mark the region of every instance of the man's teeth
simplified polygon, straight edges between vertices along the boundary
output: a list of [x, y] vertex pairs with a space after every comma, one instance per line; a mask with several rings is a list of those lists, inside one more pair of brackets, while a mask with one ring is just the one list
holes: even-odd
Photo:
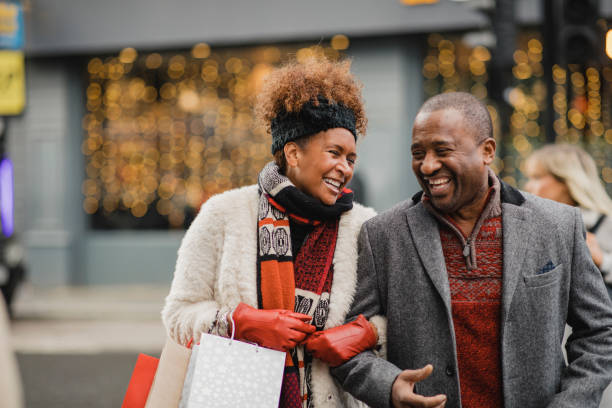
[[432, 185], [439, 185], [447, 183], [449, 180], [448, 178], [444, 178], [442, 179], [432, 179], [428, 180], [429, 184]]
[[326, 178], [325, 177], [324, 181], [329, 184], [335, 187], [335, 188], [339, 189], [342, 183], [338, 181], [332, 179]]

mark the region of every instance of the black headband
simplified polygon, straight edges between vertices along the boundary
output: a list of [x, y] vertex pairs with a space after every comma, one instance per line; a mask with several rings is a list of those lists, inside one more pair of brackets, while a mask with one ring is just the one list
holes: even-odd
[[340, 103], [330, 103], [326, 98], [318, 97], [318, 105], [311, 101], [305, 103], [299, 112], [287, 112], [283, 109], [271, 122], [272, 146], [272, 153], [282, 149], [286, 143], [300, 138], [333, 128], [344, 128], [350, 131], [357, 141], [356, 128], [355, 130], [356, 122], [354, 111]]

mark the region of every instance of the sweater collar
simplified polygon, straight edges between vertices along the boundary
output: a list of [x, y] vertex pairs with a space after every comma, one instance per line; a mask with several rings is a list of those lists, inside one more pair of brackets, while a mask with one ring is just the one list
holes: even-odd
[[438, 211], [431, 203], [429, 199], [426, 195], [421, 195], [421, 201], [429, 213], [437, 219], [439, 223], [445, 226], [455, 234], [463, 247], [463, 255], [465, 259], [468, 270], [472, 270], [477, 268], [476, 249], [475, 245], [476, 239], [481, 228], [485, 221], [491, 218], [501, 216], [502, 211], [501, 204], [501, 182], [489, 167], [488, 172], [489, 189], [486, 203], [470, 234], [466, 237], [453, 220], [448, 216]]

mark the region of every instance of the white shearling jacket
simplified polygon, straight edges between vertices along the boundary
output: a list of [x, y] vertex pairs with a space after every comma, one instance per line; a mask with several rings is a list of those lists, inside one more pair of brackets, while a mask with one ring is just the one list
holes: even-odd
[[[241, 301], [257, 308], [257, 230], [258, 204], [259, 198], [257, 184], [229, 191], [210, 198], [203, 206], [183, 238], [179, 251], [171, 289], [162, 312], [162, 318], [169, 335], [181, 344], [186, 344], [193, 337], [196, 342], [201, 332], [209, 329], [218, 310], [234, 309]], [[341, 216], [333, 261], [334, 271], [326, 329], [343, 324], [353, 300], [356, 282], [357, 254], [357, 239], [362, 224], [375, 215], [374, 210], [355, 203], [352, 209]], [[314, 359], [312, 369], [312, 395], [315, 408], [352, 407], [361, 404], [340, 389], [329, 373], [329, 367], [319, 359]], [[380, 344], [385, 341], [386, 328], [383, 321], [377, 321], [374, 317], [372, 321], [378, 328]]]

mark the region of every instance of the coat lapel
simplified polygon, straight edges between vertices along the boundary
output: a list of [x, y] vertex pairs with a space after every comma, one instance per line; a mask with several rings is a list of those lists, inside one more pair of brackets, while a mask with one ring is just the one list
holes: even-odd
[[503, 266], [502, 307], [502, 325], [507, 319], [519, 278], [525, 262], [528, 248], [534, 245], [535, 232], [534, 229], [534, 223], [530, 222], [531, 211], [525, 207], [507, 203], [502, 203], [503, 235]]
[[[531, 211], [522, 205], [525, 201], [524, 196], [518, 191], [501, 181], [501, 190], [503, 233], [503, 252], [502, 325], [507, 319], [508, 315], [523, 265], [526, 259], [527, 249], [535, 244], [536, 234], [534, 223], [530, 221]], [[422, 194], [418, 192], [412, 199], [415, 204], [407, 209], [407, 219], [412, 239], [417, 250], [421, 261], [426, 271], [443, 300], [450, 313], [451, 306], [450, 288], [439, 233], [439, 229], [436, 221], [419, 202]]]
[[439, 234], [439, 228], [436, 221], [427, 211], [421, 203], [407, 209], [407, 220], [412, 239], [424, 268], [444, 302], [449, 313], [451, 309], [451, 302], [449, 282]]

